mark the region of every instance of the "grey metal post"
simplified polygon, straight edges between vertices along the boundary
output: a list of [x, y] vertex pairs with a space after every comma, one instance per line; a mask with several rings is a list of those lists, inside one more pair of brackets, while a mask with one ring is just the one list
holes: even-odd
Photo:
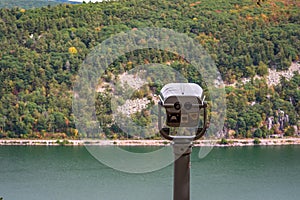
[[179, 140], [174, 140], [173, 145], [173, 150], [175, 158], [174, 167], [174, 180], [173, 199], [176, 200], [189, 200], [190, 198], [190, 155], [192, 151], [192, 144], [190, 141], [183, 139], [177, 139]]

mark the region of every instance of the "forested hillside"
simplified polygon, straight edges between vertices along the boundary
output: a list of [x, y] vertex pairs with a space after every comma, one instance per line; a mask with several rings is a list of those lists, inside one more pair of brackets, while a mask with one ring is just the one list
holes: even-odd
[[[268, 68], [283, 70], [288, 69], [292, 62], [299, 62], [300, 50], [300, 2], [288, 0], [273, 0], [262, 2], [261, 6], [257, 6], [256, 1], [248, 0], [217, 0], [213, 1], [207, 0], [198, 1], [192, 0], [165, 0], [161, 1], [149, 0], [128, 0], [120, 1], [74, 5], [58, 5], [26, 10], [22, 8], [0, 9], [0, 137], [77, 137], [72, 112], [72, 87], [80, 65], [90, 50], [102, 41], [117, 33], [143, 27], [163, 27], [187, 34], [205, 47], [215, 61], [224, 81], [228, 84], [238, 82], [243, 78], [251, 78], [248, 83], [227, 87], [227, 115], [225, 131], [236, 137], [260, 137], [275, 133], [294, 134], [296, 126], [299, 122], [300, 104], [300, 76], [298, 72], [291, 80], [282, 79], [278, 86], [268, 86], [265, 79], [255, 79], [255, 74], [263, 77], [268, 74]], [[174, 61], [172, 65], [175, 69], [181, 61], [166, 52], [157, 53], [150, 50], [139, 54], [145, 59], [127, 57], [122, 61], [126, 70], [144, 62], [151, 62], [150, 58], [163, 63]], [[110, 137], [121, 131], [113, 125], [105, 129], [105, 134]], [[189, 74], [190, 82], [200, 82], [199, 77], [194, 74]], [[98, 106], [99, 115], [106, 116], [111, 113]], [[147, 122], [149, 116], [141, 112], [137, 118]], [[120, 65], [111, 66], [112, 72], [116, 73], [120, 72]], [[99, 99], [104, 97], [99, 94]]]
[[42, 7], [42, 6], [55, 5], [63, 3], [70, 3], [74, 4], [77, 2], [70, 2], [67, 0], [12, 0], [1, 0], [0, 3], [0, 8], [9, 8], [18, 7], [26, 9]]

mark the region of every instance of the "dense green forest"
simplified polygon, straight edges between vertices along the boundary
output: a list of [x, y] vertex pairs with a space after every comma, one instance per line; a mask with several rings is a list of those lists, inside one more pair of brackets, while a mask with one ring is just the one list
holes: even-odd
[[76, 2], [70, 2], [67, 0], [13, 0], [15, 1], [9, 0], [1, 0], [0, 3], [0, 8], [10, 8], [17, 7], [27, 9], [36, 8], [44, 6], [53, 5], [51, 6], [63, 3], [69, 3], [76, 4]]
[[[114, 34], [142, 27], [162, 27], [172, 29], [178, 32], [187, 34], [196, 40], [210, 53], [222, 75], [223, 80], [228, 84], [237, 82], [236, 86], [226, 86], [227, 102], [227, 116], [224, 131], [235, 137], [265, 137], [269, 134], [277, 133], [294, 134], [296, 126], [299, 125], [300, 103], [300, 76], [297, 72], [290, 81], [282, 77], [278, 86], [268, 86], [265, 79], [255, 79], [255, 74], [264, 77], [268, 75], [268, 68], [283, 70], [288, 69], [292, 62], [299, 62], [300, 50], [300, 2], [287, 0], [263, 1], [259, 7], [255, 1], [249, 0], [217, 0], [213, 1], [205, 0], [200, 1], [190, 0], [168, 0], [157, 1], [128, 0], [98, 3], [90, 3], [77, 5], [63, 4], [55, 6], [49, 6], [27, 10], [22, 7], [16, 7], [9, 9], [4, 8], [0, 10], [0, 137], [31, 137], [35, 138], [50, 137], [79, 137], [74, 124], [74, 117], [72, 113], [72, 91], [77, 72], [82, 62], [91, 49]], [[163, 63], [174, 61], [171, 66], [179, 70], [183, 64], [183, 68], [188, 68], [188, 64], [181, 62], [180, 58], [167, 52], [159, 52], [150, 50], [139, 51], [139, 56], [128, 55], [119, 62], [112, 65], [105, 78], [109, 79], [111, 73], [120, 73], [137, 65], [155, 61]], [[101, 101], [96, 109], [99, 117], [105, 118], [109, 124], [104, 131], [108, 137], [126, 137], [116, 126], [110, 116], [110, 110], [104, 106], [109, 100], [100, 93], [97, 99]], [[149, 115], [144, 112], [132, 116], [137, 123], [144, 124], [149, 120]], [[192, 71], [186, 74], [189, 81], [200, 83], [199, 75]], [[288, 115], [288, 119], [281, 125], [282, 116], [280, 111], [284, 111]], [[242, 84], [241, 79], [246, 77], [250, 79], [249, 83]], [[268, 128], [268, 118], [273, 120], [272, 127]], [[139, 97], [147, 96], [146, 92], [138, 93]]]

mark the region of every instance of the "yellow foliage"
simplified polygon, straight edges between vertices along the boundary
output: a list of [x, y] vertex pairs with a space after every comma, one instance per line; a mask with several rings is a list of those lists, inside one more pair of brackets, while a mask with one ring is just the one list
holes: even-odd
[[78, 135], [78, 130], [76, 128], [74, 131], [74, 136], [77, 137]]
[[205, 33], [201, 33], [195, 38], [202, 44], [200, 45], [204, 45], [206, 43], [212, 43], [210, 44], [218, 43], [219, 41], [218, 39], [213, 36], [213, 34], [209, 33], [207, 36]]
[[232, 8], [229, 12], [233, 14], [234, 13], [238, 13], [238, 10], [232, 10]]
[[118, 134], [113, 134], [113, 139], [116, 140], [118, 139]]
[[221, 41], [215, 38], [213, 38], [214, 42], [219, 43], [217, 42]]
[[78, 52], [76, 48], [74, 47], [70, 47], [68, 50], [69, 53], [72, 54], [77, 54]]
[[20, 9], [21, 14], [22, 13], [25, 13], [27, 11], [24, 9]]

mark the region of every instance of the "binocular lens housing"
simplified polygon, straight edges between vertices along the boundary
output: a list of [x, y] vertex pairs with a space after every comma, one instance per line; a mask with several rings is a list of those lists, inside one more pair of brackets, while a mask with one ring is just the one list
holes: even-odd
[[192, 108], [192, 104], [190, 102], [186, 102], [184, 105], [184, 107], [186, 110], [190, 110]]
[[181, 104], [179, 102], [175, 102], [177, 103], [174, 103], [174, 107], [176, 110], [180, 110], [181, 108]]

